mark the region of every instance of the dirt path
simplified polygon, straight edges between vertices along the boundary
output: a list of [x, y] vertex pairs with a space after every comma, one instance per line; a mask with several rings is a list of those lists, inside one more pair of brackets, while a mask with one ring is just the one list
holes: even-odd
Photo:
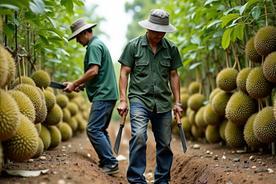
[[[189, 148], [187, 153], [183, 154], [181, 149], [179, 140], [173, 137], [172, 148], [175, 155], [171, 175], [172, 180], [170, 184], [216, 184], [220, 183], [227, 184], [276, 184], [276, 158], [269, 155], [260, 155], [256, 153], [238, 153], [234, 150], [227, 149], [219, 145], [202, 144], [198, 144], [199, 149], [193, 149], [192, 147], [195, 143], [189, 142]], [[127, 159], [128, 153], [128, 141], [130, 136], [129, 127], [128, 123], [124, 130], [123, 137], [119, 153], [120, 158], [124, 157], [127, 160], [121, 160], [119, 165], [120, 169], [119, 173], [113, 176], [105, 175], [97, 165], [98, 161], [96, 154], [87, 138], [85, 133], [78, 135], [69, 140], [69, 142], [64, 142], [56, 148], [45, 152], [42, 157], [22, 163], [10, 163], [6, 164], [6, 168], [11, 169], [27, 169], [31, 170], [44, 169], [49, 169], [48, 172], [37, 177], [27, 178], [8, 176], [5, 175], [0, 177], [0, 184], [85, 184], [89, 183], [98, 184], [126, 184], [127, 182], [125, 175], [128, 163]], [[147, 154], [147, 169], [145, 175], [150, 184], [153, 179], [154, 166], [155, 162], [155, 147], [152, 134], [149, 135]], [[113, 145], [114, 143], [114, 138], [118, 130], [119, 124], [111, 123], [110, 132]]]

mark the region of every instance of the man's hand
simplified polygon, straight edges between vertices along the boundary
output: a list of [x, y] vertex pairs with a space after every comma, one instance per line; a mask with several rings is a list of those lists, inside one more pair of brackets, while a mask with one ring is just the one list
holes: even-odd
[[66, 88], [63, 89], [63, 91], [71, 93], [72, 92], [76, 90], [76, 88], [72, 82], [65, 82], [62, 84], [66, 85]]
[[122, 116], [126, 113], [127, 115], [128, 109], [128, 105], [126, 101], [121, 101], [118, 106], [117, 109], [120, 116]]
[[176, 118], [176, 114], [178, 114], [181, 119], [183, 111], [182, 104], [180, 103], [175, 103], [175, 104], [173, 108], [174, 114]]

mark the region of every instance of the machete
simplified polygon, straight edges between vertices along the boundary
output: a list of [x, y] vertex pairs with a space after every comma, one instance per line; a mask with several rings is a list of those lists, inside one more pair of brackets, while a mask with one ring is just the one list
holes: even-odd
[[118, 154], [121, 140], [123, 128], [124, 128], [126, 118], [127, 114], [127, 112], [125, 112], [121, 118], [119, 131], [118, 131], [115, 142], [114, 147], [114, 149], [113, 149], [116, 154]]
[[[63, 84], [58, 82], [52, 81], [50, 83], [50, 87], [57, 89], [62, 89], [66, 88], [66, 85]], [[85, 87], [86, 86], [80, 86], [79, 89], [83, 91]]]
[[182, 145], [183, 150], [184, 154], [187, 150], [187, 144], [184, 132], [182, 125], [182, 123], [180, 117], [178, 113], [176, 113], [176, 118], [178, 129], [179, 127], [179, 132]]

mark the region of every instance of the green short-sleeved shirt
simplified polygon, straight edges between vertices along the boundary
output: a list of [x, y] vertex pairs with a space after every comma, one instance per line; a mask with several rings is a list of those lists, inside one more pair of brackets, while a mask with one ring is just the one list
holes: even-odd
[[156, 54], [154, 55], [148, 43], [146, 35], [137, 38], [129, 42], [125, 48], [119, 60], [119, 62], [123, 65], [131, 67], [130, 79], [129, 88], [129, 92], [128, 96], [131, 102], [143, 102], [149, 110], [154, 110], [155, 108], [158, 113], [166, 112], [172, 109], [172, 103], [171, 90], [169, 86], [170, 75], [170, 71], [178, 68], [182, 66], [181, 58], [178, 50], [176, 46], [171, 42], [165, 38], [162, 39], [158, 47]]
[[94, 78], [86, 82], [86, 90], [88, 97], [91, 102], [101, 100], [117, 100], [118, 98], [118, 88], [113, 65], [111, 57], [109, 51], [103, 42], [96, 37], [94, 36], [89, 42], [87, 48], [87, 49], [84, 60], [84, 71], [86, 72], [91, 66], [91, 65], [95, 64], [99, 66], [99, 70], [98, 75]]

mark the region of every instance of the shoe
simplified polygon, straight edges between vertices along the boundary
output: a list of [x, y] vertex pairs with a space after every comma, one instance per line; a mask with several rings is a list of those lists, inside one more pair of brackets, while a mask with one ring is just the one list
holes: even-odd
[[115, 174], [119, 172], [119, 168], [117, 163], [113, 165], [106, 165], [102, 167], [103, 171], [107, 174], [110, 175]]

